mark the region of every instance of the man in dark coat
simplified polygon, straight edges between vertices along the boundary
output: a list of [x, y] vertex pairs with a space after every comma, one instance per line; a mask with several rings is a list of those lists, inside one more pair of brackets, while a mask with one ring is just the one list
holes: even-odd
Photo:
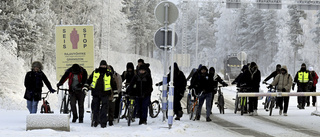
[[152, 84], [152, 80], [151, 76], [147, 71], [148, 68], [144, 64], [139, 66], [139, 70], [137, 74], [138, 75], [135, 75], [130, 83], [129, 87], [128, 87], [127, 91], [130, 96], [135, 96], [137, 97], [136, 102], [136, 109], [138, 112], [140, 118], [139, 123], [139, 125], [143, 124], [147, 124], [148, 105], [149, 106], [151, 102], [151, 94], [153, 90]]
[[[256, 92], [258, 93], [259, 91], [261, 78], [261, 74], [258, 68], [258, 67], [255, 62], [251, 62], [248, 68], [248, 71], [244, 72], [244, 73], [239, 82], [240, 82], [240, 85], [246, 87], [250, 88], [250, 91], [248, 92]], [[259, 115], [257, 114], [258, 98], [256, 97], [249, 97], [249, 115]]]
[[200, 117], [202, 106], [205, 100], [206, 100], [206, 109], [207, 107], [206, 114], [206, 121], [209, 122], [211, 121], [210, 117], [211, 107], [212, 91], [210, 88], [209, 76], [207, 67], [206, 66], [202, 66], [198, 75], [198, 76], [192, 78], [192, 82], [191, 86], [195, 88], [195, 91], [197, 95], [201, 95], [199, 97], [199, 105], [196, 114], [196, 120], [200, 120]]
[[217, 93], [218, 83], [222, 84], [224, 87], [228, 86], [228, 84], [222, 80], [220, 76], [216, 73], [215, 72], [214, 66], [213, 68], [212, 66], [209, 70], [209, 81], [210, 85], [209, 83], [210, 88], [212, 91], [211, 107], [211, 108], [210, 112], [212, 109], [214, 97], [215, 94]]
[[44, 82], [50, 92], [53, 93], [55, 92], [46, 76], [42, 71], [43, 67], [41, 63], [38, 61], [36, 61], [32, 63], [32, 66], [31, 71], [27, 72], [26, 76], [25, 77], [24, 86], [25, 84], [26, 89], [24, 97], [27, 101], [27, 107], [30, 113], [30, 114], [38, 112], [37, 111], [38, 102], [42, 99], [41, 98], [43, 83]]
[[[174, 88], [174, 100], [173, 104], [174, 108], [174, 113], [176, 116], [175, 120], [180, 120], [181, 116], [182, 118], [183, 113], [181, 105], [181, 99], [183, 98], [187, 83], [186, 78], [183, 72], [181, 71], [180, 70], [177, 64], [178, 63], [174, 63], [174, 80], [173, 84]], [[170, 73], [167, 75], [168, 79], [167, 78], [168, 83], [169, 83], [171, 79], [171, 71], [169, 71]], [[155, 85], [158, 86], [159, 86], [163, 84], [164, 83], [160, 82]], [[170, 69], [171, 70], [171, 66]]]
[[[105, 128], [107, 123], [107, 115], [109, 98], [111, 94], [112, 90], [117, 90], [117, 86], [112, 74], [111, 70], [109, 69], [106, 60], [101, 60], [99, 68], [98, 68], [92, 72], [85, 85], [85, 88], [89, 87], [89, 84], [92, 91], [92, 95], [93, 97], [91, 106], [93, 113], [93, 126], [96, 127], [100, 123], [102, 128]], [[101, 108], [100, 106], [100, 102], [102, 103]]]
[[71, 110], [73, 115], [73, 119], [72, 121], [74, 124], [78, 118], [77, 110], [76, 106], [76, 102], [78, 102], [79, 112], [79, 123], [83, 123], [84, 111], [84, 107], [85, 91], [82, 91], [82, 89], [86, 81], [88, 76], [87, 72], [84, 68], [77, 64], [73, 64], [69, 69], [67, 69], [63, 76], [61, 78], [58, 84], [57, 85], [58, 89], [66, 80], [68, 80], [69, 92], [71, 96], [70, 95], [70, 100]]

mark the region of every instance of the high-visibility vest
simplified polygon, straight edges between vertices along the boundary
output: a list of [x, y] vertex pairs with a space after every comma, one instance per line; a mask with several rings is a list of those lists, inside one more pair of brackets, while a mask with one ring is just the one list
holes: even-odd
[[307, 72], [298, 72], [298, 81], [301, 83], [307, 83], [309, 80], [309, 73]]
[[[111, 75], [107, 76], [106, 73], [103, 78], [104, 84], [104, 91], [108, 91], [111, 90]], [[97, 81], [100, 76], [100, 73], [98, 72], [94, 72], [93, 75], [93, 79], [91, 85], [92, 88], [95, 88], [96, 84]]]

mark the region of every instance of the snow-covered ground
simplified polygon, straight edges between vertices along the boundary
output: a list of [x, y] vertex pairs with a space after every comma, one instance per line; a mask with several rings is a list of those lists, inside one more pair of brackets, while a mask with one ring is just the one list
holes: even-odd
[[[239, 113], [235, 114], [230, 106], [230, 102], [226, 107], [225, 114], [219, 114], [216, 105], [213, 109], [212, 122], [205, 122], [205, 116], [203, 112], [200, 121], [193, 121], [189, 120], [188, 114], [184, 113], [184, 115], [180, 121], [174, 121], [172, 128], [168, 130], [168, 126], [167, 122], [162, 122], [162, 114], [161, 112], [157, 118], [148, 118], [148, 125], [138, 125], [138, 122], [134, 122], [129, 128], [125, 120], [120, 120], [120, 123], [116, 123], [114, 126], [105, 128], [96, 127], [96, 128], [90, 126], [90, 113], [85, 113], [84, 124], [74, 123], [70, 123], [71, 132], [57, 131], [49, 129], [26, 131], [26, 117], [28, 114], [28, 110], [10, 110], [0, 109], [1, 118], [0, 116], [1, 125], [0, 130], [0, 136], [26, 136], [30, 137], [37, 136], [115, 136], [113, 137], [133, 136], [137, 137], [158, 136], [176, 137], [183, 136], [221, 136], [225, 137], [244, 136], [248, 136], [248, 133], [252, 131], [270, 136], [286, 136], [290, 137], [307, 136], [319, 136], [320, 132], [316, 132], [319, 128], [320, 124], [318, 116], [312, 116], [311, 113], [316, 110], [316, 107], [308, 107], [304, 110], [299, 110], [296, 106], [296, 97], [290, 97], [288, 116], [279, 116], [278, 109], [275, 109], [273, 116], [268, 116], [269, 113], [264, 110], [261, 104], [264, 100], [259, 100], [259, 108], [258, 112], [259, 116], [251, 116], [245, 115], [241, 116]], [[222, 89], [224, 93], [225, 99], [232, 103], [235, 96], [235, 86], [229, 86]], [[157, 89], [155, 88], [153, 95], [153, 99], [156, 98]], [[265, 84], [260, 87], [266, 91]], [[55, 110], [55, 114], [58, 114], [58, 110]], [[260, 136], [258, 134], [254, 136]]]

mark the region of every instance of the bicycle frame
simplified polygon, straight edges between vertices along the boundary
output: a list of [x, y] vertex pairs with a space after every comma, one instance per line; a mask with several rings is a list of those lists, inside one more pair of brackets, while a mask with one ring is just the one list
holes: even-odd
[[70, 101], [70, 94], [68, 93], [69, 89], [65, 89], [59, 88], [57, 89], [60, 90], [64, 91], [64, 92], [61, 104], [60, 113], [61, 115], [61, 113], [66, 114], [70, 114], [71, 116]]
[[135, 99], [133, 98], [129, 98], [128, 114], [127, 117], [128, 126], [132, 125], [131, 124], [132, 119], [133, 121], [133, 117], [135, 105], [134, 106]]
[[198, 101], [200, 96], [202, 95], [203, 91], [199, 94], [195, 96], [197, 97], [195, 98], [193, 103], [191, 107], [190, 117], [191, 118], [189, 119], [194, 121], [196, 118], [194, 115], [196, 114], [197, 110], [197, 109], [199, 105]]
[[49, 91], [45, 93], [41, 93], [46, 95], [44, 96], [46, 97], [42, 97], [42, 100], [43, 104], [42, 104], [40, 113], [53, 113], [53, 111], [51, 111], [49, 104], [47, 100], [44, 100], [48, 97], [48, 93], [51, 91]]
[[216, 103], [218, 108], [219, 108], [220, 114], [224, 114], [224, 97], [222, 92], [221, 89], [222, 86], [218, 86], [218, 102]]

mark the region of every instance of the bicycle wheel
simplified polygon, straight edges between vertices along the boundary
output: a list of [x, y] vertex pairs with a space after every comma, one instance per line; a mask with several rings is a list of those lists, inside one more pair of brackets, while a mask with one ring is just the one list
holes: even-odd
[[64, 113], [65, 106], [66, 102], [65, 103], [65, 98], [63, 98], [61, 104], [60, 110], [60, 114], [63, 113]]
[[160, 104], [158, 100], [156, 100], [152, 102], [149, 106], [149, 114], [151, 118], [156, 118], [160, 112]]
[[133, 111], [132, 109], [134, 108], [131, 108], [131, 105], [128, 110], [128, 114], [127, 119], [128, 126], [132, 125], [131, 124]]
[[239, 100], [238, 94], [237, 96], [236, 94], [235, 104], [234, 113], [236, 114], [238, 110]]
[[193, 116], [193, 121], [195, 121], [197, 116], [197, 113], [198, 105], [195, 105], [195, 107], [193, 112], [194, 118]]
[[195, 109], [192, 105], [192, 108], [190, 110], [190, 115], [189, 119], [192, 120], [194, 116], [194, 111]]
[[275, 104], [274, 105], [275, 101], [273, 97], [270, 102], [270, 104], [269, 111], [270, 109], [269, 116], [273, 115], [272, 114], [272, 111]]
[[187, 104], [186, 102], [187, 106], [186, 105], [187, 108], [187, 114], [190, 114], [191, 104], [192, 106], [191, 99], [191, 94], [188, 94], [187, 99]]
[[246, 100], [244, 97], [241, 97], [241, 103], [240, 101], [241, 105], [241, 115], [245, 114], [244, 113], [245, 106]]
[[219, 105], [220, 109], [219, 107], [220, 113], [220, 114], [224, 114], [224, 99], [223, 95], [220, 95], [219, 98]]

